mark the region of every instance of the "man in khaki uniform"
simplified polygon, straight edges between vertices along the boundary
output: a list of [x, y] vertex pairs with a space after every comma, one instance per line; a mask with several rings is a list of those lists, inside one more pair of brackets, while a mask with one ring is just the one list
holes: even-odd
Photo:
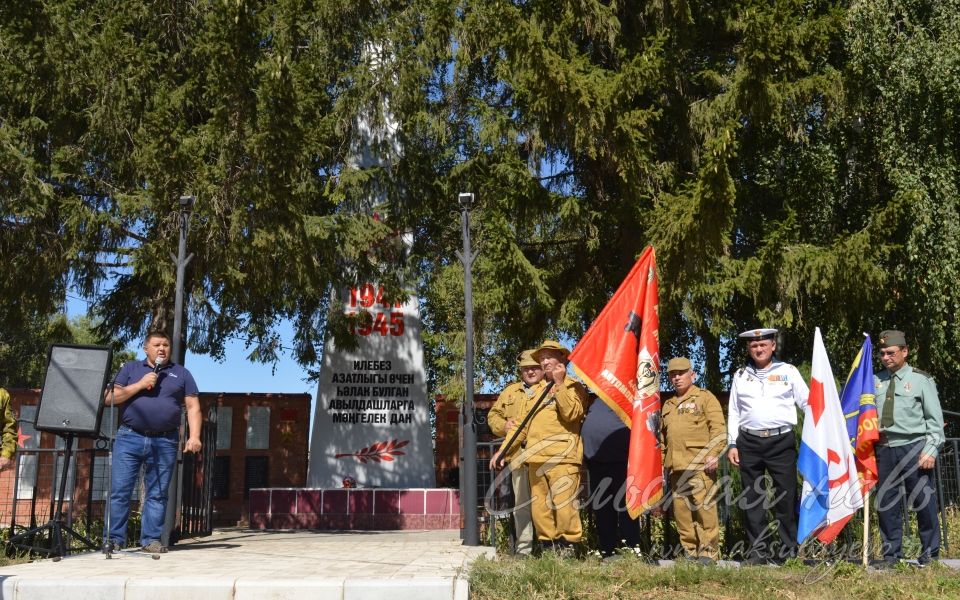
[[2, 419], [0, 426], [2, 430], [2, 439], [0, 447], [0, 471], [4, 470], [13, 466], [17, 443], [17, 422], [11, 406], [11, 398], [8, 392], [4, 389], [0, 387], [0, 419]]
[[661, 411], [661, 424], [664, 470], [669, 473], [669, 487], [673, 496], [672, 507], [678, 533], [687, 557], [708, 565], [714, 564], [718, 556], [719, 527], [714, 487], [719, 456], [726, 448], [726, 427], [721, 407], [717, 399], [712, 393], [693, 384], [696, 375], [688, 358], [678, 357], [670, 360], [667, 369], [668, 377], [677, 394], [665, 402]]
[[[524, 432], [525, 448], [516, 460], [522, 460], [527, 464], [531, 488], [532, 516], [540, 542], [553, 544], [554, 549], [562, 549], [582, 540], [582, 528], [577, 500], [580, 486], [580, 470], [583, 452], [580, 431], [588, 397], [584, 385], [567, 376], [566, 366], [569, 350], [556, 341], [546, 341], [532, 354], [544, 370], [544, 385], [551, 380], [554, 384]], [[541, 389], [525, 403], [524, 415], [533, 407]]]
[[[539, 363], [534, 359], [532, 350], [525, 350], [518, 356], [518, 367], [520, 371], [521, 381], [512, 383], [503, 390], [488, 413], [488, 423], [492, 432], [508, 441], [514, 430], [527, 414], [521, 410], [527, 405], [527, 400], [533, 397], [543, 387], [539, 385], [543, 377], [543, 371]], [[510, 469], [514, 501], [513, 516], [516, 534], [515, 554], [528, 555], [532, 554], [534, 533], [530, 505], [530, 487], [527, 468], [521, 465]], [[515, 442], [502, 457], [498, 451], [490, 461], [491, 470], [499, 468], [498, 460], [508, 465], [517, 455], [521, 449], [519, 442]]]

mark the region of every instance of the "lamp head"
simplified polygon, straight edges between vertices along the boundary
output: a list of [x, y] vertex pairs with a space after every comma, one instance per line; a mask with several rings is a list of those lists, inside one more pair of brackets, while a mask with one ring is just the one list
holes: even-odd
[[474, 205], [475, 198], [473, 193], [460, 193], [458, 196], [458, 201], [462, 210], [471, 210]]

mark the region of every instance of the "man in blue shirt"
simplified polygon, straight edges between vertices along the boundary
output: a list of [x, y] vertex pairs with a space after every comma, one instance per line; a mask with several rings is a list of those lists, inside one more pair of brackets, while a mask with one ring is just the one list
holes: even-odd
[[113, 547], [122, 547], [125, 543], [131, 496], [141, 469], [144, 469], [144, 490], [141, 511], [141, 545], [143, 550], [154, 553], [167, 552], [160, 540], [165, 519], [168, 490], [176, 460], [182, 406], [186, 407], [189, 433], [184, 452], [199, 452], [201, 448], [200, 435], [202, 419], [197, 386], [192, 375], [182, 366], [170, 362], [170, 338], [164, 332], [151, 332], [146, 338], [144, 348], [146, 358], [142, 361], [132, 361], [123, 365], [105, 399], [106, 404], [119, 406], [119, 423], [113, 447], [109, 529], [104, 535]]

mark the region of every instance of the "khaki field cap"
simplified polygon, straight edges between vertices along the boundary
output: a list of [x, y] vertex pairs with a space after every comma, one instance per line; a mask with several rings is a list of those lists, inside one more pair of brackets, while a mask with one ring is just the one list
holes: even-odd
[[539, 362], [541, 359], [541, 352], [547, 350], [555, 350], [561, 352], [565, 360], [571, 351], [558, 342], [553, 340], [547, 340], [542, 343], [540, 347], [533, 352], [533, 358]]
[[890, 346], [906, 346], [907, 344], [904, 332], [897, 330], [885, 330], [880, 333], [879, 344], [880, 349]]
[[530, 367], [539, 367], [540, 365], [538, 361], [533, 357], [534, 351], [532, 350], [524, 350], [517, 358], [519, 368]]
[[749, 341], [757, 341], [771, 339], [775, 339], [778, 332], [778, 330], [774, 328], [758, 328], [749, 330], [739, 333], [739, 338], [744, 338]]
[[668, 362], [667, 369], [667, 373], [676, 372], [686, 372], [692, 368], [690, 361], [684, 357], [677, 357], [672, 359]]

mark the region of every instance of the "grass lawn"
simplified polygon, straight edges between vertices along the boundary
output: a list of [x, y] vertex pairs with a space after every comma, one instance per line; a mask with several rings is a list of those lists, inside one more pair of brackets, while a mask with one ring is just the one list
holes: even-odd
[[568, 598], [604, 600], [614, 598], [673, 600], [695, 599], [826, 599], [837, 600], [860, 599], [929, 599], [960, 598], [960, 573], [941, 564], [922, 569], [903, 565], [892, 571], [867, 571], [858, 566], [844, 563], [831, 566], [810, 567], [797, 563], [781, 567], [750, 567], [746, 568], [706, 567], [681, 562], [671, 567], [657, 567], [631, 557], [605, 563], [596, 558], [581, 560], [558, 558], [550, 553], [544, 553], [543, 557], [532, 559], [499, 558], [493, 561], [481, 559], [474, 563], [470, 576], [471, 599], [549, 599]]

